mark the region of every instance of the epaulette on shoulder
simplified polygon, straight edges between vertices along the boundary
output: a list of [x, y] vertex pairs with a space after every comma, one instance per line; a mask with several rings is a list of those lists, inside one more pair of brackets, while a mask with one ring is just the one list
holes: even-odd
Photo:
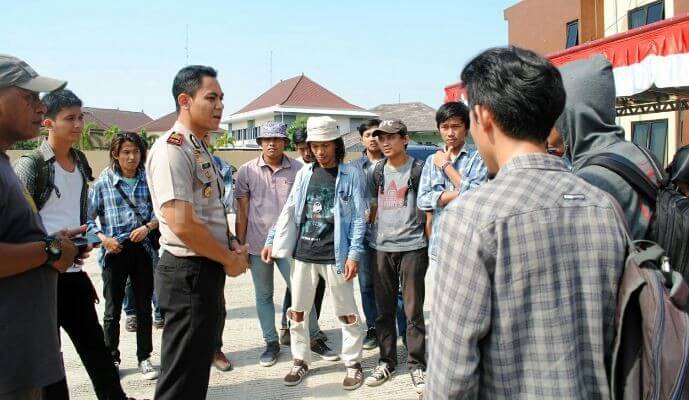
[[172, 144], [177, 146], [181, 146], [182, 145], [184, 141], [184, 137], [181, 133], [174, 132], [169, 135], [169, 136], [167, 140], [167, 143]]

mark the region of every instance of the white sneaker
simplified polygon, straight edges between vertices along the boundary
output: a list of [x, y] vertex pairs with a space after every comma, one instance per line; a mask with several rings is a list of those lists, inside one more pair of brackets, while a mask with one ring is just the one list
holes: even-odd
[[145, 360], [140, 362], [139, 365], [139, 371], [144, 379], [149, 380], [153, 380], [159, 377], [159, 373], [153, 366], [149, 358]]
[[391, 378], [395, 371], [390, 369], [387, 363], [381, 362], [373, 371], [370, 376], [365, 379], [365, 385], [373, 387], [378, 386], [382, 384]]

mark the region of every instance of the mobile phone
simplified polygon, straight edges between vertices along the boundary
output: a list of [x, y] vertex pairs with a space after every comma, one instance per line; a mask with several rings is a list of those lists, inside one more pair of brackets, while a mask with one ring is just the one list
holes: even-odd
[[89, 245], [96, 246], [102, 244], [100, 239], [95, 233], [87, 232], [89, 233], [72, 238], [72, 241], [76, 247], [81, 248], [85, 247]]

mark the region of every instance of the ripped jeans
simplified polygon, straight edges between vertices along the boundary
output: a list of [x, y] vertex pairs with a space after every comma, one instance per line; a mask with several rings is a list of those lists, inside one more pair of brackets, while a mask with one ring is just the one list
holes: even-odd
[[[337, 274], [335, 265], [306, 263], [296, 260], [291, 270], [292, 305], [287, 315], [291, 320], [291, 351], [294, 359], [303, 360], [307, 365], [311, 363], [310, 337], [309, 330], [309, 314], [306, 310], [312, 310], [316, 288], [320, 275], [325, 281], [326, 287], [336, 315], [340, 323], [342, 332], [342, 352], [341, 356], [347, 366], [361, 361], [364, 331], [354, 296], [353, 280], [347, 282], [342, 274]], [[295, 321], [291, 313], [305, 313], [301, 321]], [[353, 323], [344, 322], [342, 317], [353, 317]]]

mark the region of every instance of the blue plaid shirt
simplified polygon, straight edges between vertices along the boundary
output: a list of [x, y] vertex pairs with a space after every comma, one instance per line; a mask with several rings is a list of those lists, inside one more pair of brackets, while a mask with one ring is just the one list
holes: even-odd
[[[139, 171], [136, 177], [137, 180], [133, 188], [124, 181], [121, 176], [110, 168], [106, 168], [92, 186], [89, 192], [87, 222], [89, 231], [96, 233], [102, 232], [106, 236], [111, 237], [122, 243], [128, 240], [130, 232], [143, 225], [117, 190], [117, 186], [121, 187], [138, 209], [145, 222], [149, 221], [154, 217], [151, 199], [144, 171]], [[144, 240], [144, 247], [150, 248], [150, 244], [148, 238]], [[96, 217], [99, 221], [99, 225], [96, 224]]]
[[[432, 227], [432, 233], [429, 242], [429, 258], [437, 260], [439, 241], [440, 218], [444, 208], [438, 204], [439, 199], [443, 192], [457, 190], [444, 172], [432, 162], [435, 154], [431, 154], [426, 160], [422, 173], [417, 198], [417, 205], [420, 210], [433, 212]], [[468, 149], [464, 146], [451, 165], [462, 175], [461, 185], [459, 189], [460, 194], [477, 187], [487, 180], [487, 169], [477, 150]]]

